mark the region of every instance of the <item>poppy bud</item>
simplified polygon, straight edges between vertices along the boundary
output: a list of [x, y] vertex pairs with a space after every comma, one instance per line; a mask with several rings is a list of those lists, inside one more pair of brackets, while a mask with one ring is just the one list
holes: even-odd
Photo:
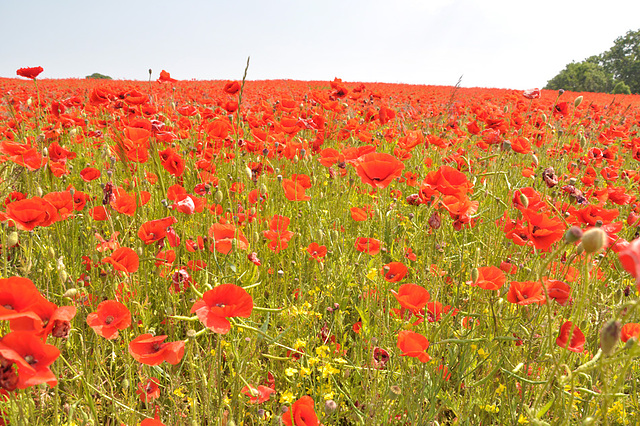
[[630, 337], [625, 344], [624, 349], [627, 350], [631, 349], [636, 344], [637, 340], [637, 338], [635, 337]]
[[520, 193], [519, 198], [522, 205], [526, 208], [528, 208], [529, 204], [529, 200], [528, 199], [524, 193]]
[[152, 74], [152, 69], [149, 69], [148, 72], [151, 77]]
[[74, 288], [71, 288], [67, 290], [66, 291], [63, 295], [63, 297], [70, 298], [72, 298], [78, 294], [78, 289]]
[[217, 190], [214, 196], [214, 199], [218, 204], [222, 202], [223, 198], [223, 193], [219, 190]]
[[336, 411], [337, 409], [337, 405], [335, 401], [331, 399], [326, 401], [325, 400], [324, 410], [327, 415], [329, 415]]
[[245, 166], [244, 171], [244, 172], [248, 179], [252, 179], [253, 173], [253, 171], [247, 166]]
[[471, 276], [472, 282], [475, 284], [477, 282], [479, 275], [479, 271], [478, 269], [474, 267], [471, 272]]
[[439, 229], [441, 225], [441, 218], [438, 212], [434, 211], [428, 220], [428, 222], [429, 226], [433, 229]]
[[19, 237], [18, 232], [14, 231], [10, 233], [7, 239], [7, 247], [10, 248], [18, 244], [19, 240]]
[[43, 149], [42, 155], [43, 157], [47, 157], [48, 155], [48, 149], [49, 148], [45, 147]]
[[600, 341], [602, 350], [605, 355], [609, 355], [612, 353], [620, 338], [621, 332], [621, 324], [619, 321], [609, 320], [602, 329], [600, 333]]
[[580, 228], [576, 226], [573, 226], [567, 230], [564, 235], [564, 239], [566, 243], [573, 243], [579, 241], [582, 237], [583, 236], [583, 232]]
[[588, 253], [594, 253], [600, 251], [604, 246], [606, 242], [607, 236], [606, 232], [600, 228], [592, 228], [583, 233], [581, 246], [582, 245], [584, 250]]
[[277, 179], [279, 183], [280, 182], [281, 183], [283, 179], [282, 175], [277, 175]]
[[55, 258], [55, 251], [52, 246], [49, 246], [48, 250], [48, 254], [50, 258]]
[[126, 390], [127, 389], [128, 389], [130, 384], [129, 380], [125, 378], [122, 382], [122, 388]]
[[535, 165], [535, 167], [538, 167], [539, 163], [539, 161], [536, 155], [534, 154], [532, 154], [532, 158], [533, 162]]
[[36, 196], [41, 198], [43, 195], [43, 191], [41, 187], [39, 186], [37, 186], [36, 189]]
[[578, 96], [574, 101], [574, 107], [576, 108], [581, 104], [583, 100], [583, 96]]

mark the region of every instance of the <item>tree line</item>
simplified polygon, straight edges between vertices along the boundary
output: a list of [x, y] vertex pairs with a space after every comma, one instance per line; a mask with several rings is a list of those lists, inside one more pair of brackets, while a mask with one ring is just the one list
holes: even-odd
[[599, 92], [619, 94], [640, 94], [640, 30], [637, 31], [629, 31], [623, 36], [616, 39], [612, 48], [605, 52], [590, 57], [581, 62], [573, 62], [567, 65], [564, 70], [548, 81], [545, 89], [557, 90], [561, 89], [579, 92]]

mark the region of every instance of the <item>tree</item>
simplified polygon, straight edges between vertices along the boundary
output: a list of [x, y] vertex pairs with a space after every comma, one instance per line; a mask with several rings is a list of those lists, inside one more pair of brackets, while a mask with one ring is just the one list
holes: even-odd
[[631, 91], [628, 85], [627, 86], [624, 82], [620, 81], [614, 87], [612, 94], [631, 94]]
[[92, 75], [86, 76], [86, 79], [107, 79], [111, 80], [112, 79], [110, 76], [99, 74], [101, 73], [93, 73]]
[[632, 93], [640, 93], [640, 30], [636, 31], [628, 31], [626, 35], [618, 38], [614, 42], [614, 46], [608, 51], [601, 55], [601, 62], [605, 70], [613, 75], [615, 79], [620, 80], [628, 85]]
[[598, 64], [598, 57], [591, 57], [584, 61], [577, 63], [573, 62], [567, 65], [564, 70], [549, 81], [544, 89], [557, 90], [561, 89], [578, 92], [609, 92], [613, 87], [614, 83], [612, 74], [607, 72], [602, 66]]

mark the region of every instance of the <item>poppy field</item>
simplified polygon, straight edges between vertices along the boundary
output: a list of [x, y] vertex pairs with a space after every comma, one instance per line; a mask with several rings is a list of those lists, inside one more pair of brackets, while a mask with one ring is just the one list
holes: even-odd
[[19, 69], [17, 78], [0, 80], [0, 424], [87, 425], [275, 425], [635, 424], [640, 418], [638, 395], [640, 244], [640, 100], [639, 96], [367, 83], [280, 81], [176, 81], [165, 71], [150, 81], [42, 80], [40, 67]]

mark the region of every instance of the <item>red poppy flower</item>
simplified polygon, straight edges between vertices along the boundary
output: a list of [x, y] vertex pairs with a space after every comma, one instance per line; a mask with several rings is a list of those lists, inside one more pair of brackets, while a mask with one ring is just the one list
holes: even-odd
[[250, 385], [242, 388], [240, 392], [250, 397], [249, 403], [254, 404], [258, 403], [259, 404], [267, 401], [270, 399], [270, 395], [276, 392], [273, 388], [266, 386], [262, 385], [254, 386]]
[[131, 341], [129, 345], [129, 353], [139, 362], [146, 365], [158, 365], [165, 361], [174, 365], [179, 363], [184, 355], [184, 351], [185, 341], [179, 341], [163, 343], [168, 336], [164, 335], [158, 336], [153, 336], [150, 334], [143, 334]]
[[560, 328], [560, 334], [556, 340], [556, 344], [561, 347], [569, 350], [573, 352], [579, 353], [583, 352], [584, 348], [585, 341], [585, 337], [581, 330], [570, 321], [566, 321]]
[[311, 259], [314, 259], [318, 261], [318, 262], [322, 262], [327, 253], [327, 247], [324, 245], [320, 245], [316, 242], [312, 242], [307, 248], [307, 251], [311, 257]]
[[170, 73], [164, 70], [162, 70], [158, 79], [157, 80], [158, 82], [163, 83], [172, 83], [177, 82], [177, 80], [173, 78], [171, 78]]
[[21, 68], [17, 70], [16, 74], [19, 76], [31, 79], [35, 79], [38, 75], [44, 71], [42, 67], [38, 66], [39, 67], [33, 67]]
[[168, 227], [177, 222], [176, 218], [172, 216], [161, 219], [147, 221], [140, 226], [138, 233], [139, 238], [147, 245], [157, 241], [159, 241], [166, 237]]
[[[55, 346], [46, 344], [33, 332], [23, 331], [15, 331], [7, 334], [0, 340], [0, 358], [2, 366], [0, 384], [7, 389], [6, 385], [10, 384], [15, 388], [21, 389], [45, 383], [52, 387], [57, 384], [57, 379], [48, 367], [59, 357], [60, 352]], [[13, 364], [17, 366], [17, 380], [14, 375]]]
[[305, 194], [306, 189], [299, 182], [288, 179], [282, 179], [282, 185], [285, 192], [285, 196], [288, 200], [293, 201], [306, 201], [311, 199], [311, 197]]
[[363, 252], [369, 254], [373, 256], [380, 252], [380, 241], [374, 238], [370, 238], [358, 237], [355, 243], [355, 247], [358, 251]]
[[111, 255], [103, 259], [102, 258], [102, 263], [110, 263], [115, 270], [131, 273], [136, 272], [139, 267], [139, 258], [137, 254], [133, 249], [126, 247], [120, 247], [114, 251]]
[[546, 285], [549, 298], [557, 301], [561, 306], [565, 306], [570, 299], [571, 287], [562, 281], [558, 280], [543, 278], [542, 281]]
[[96, 312], [90, 313], [87, 317], [87, 324], [99, 335], [109, 340], [116, 339], [119, 334], [118, 330], [123, 330], [129, 327], [131, 323], [131, 314], [127, 307], [123, 304], [114, 300], [107, 300], [100, 303], [97, 308]]
[[397, 347], [403, 352], [399, 356], [408, 356], [418, 358], [419, 361], [423, 363], [429, 362], [431, 358], [426, 351], [429, 347], [429, 343], [426, 337], [420, 334], [407, 330], [403, 330], [398, 333]]
[[532, 89], [524, 90], [523, 95], [525, 98], [533, 100], [534, 99], [540, 98], [541, 94], [541, 93], [540, 89], [536, 88]]
[[235, 243], [236, 247], [241, 250], [246, 250], [248, 247], [248, 241], [241, 231], [242, 230], [236, 228], [233, 224], [228, 224], [214, 223], [209, 229], [208, 233], [209, 237], [213, 239], [213, 242], [210, 248], [211, 251], [215, 250], [223, 254], [228, 254], [232, 249]]
[[487, 266], [478, 268], [478, 278], [476, 282], [470, 285], [476, 285], [482, 289], [493, 290], [499, 290], [504, 285], [506, 281], [506, 277], [501, 269], [494, 266]]
[[156, 413], [156, 415], [153, 419], [151, 418], [147, 418], [143, 420], [140, 424], [140, 426], [166, 426], [165, 424], [160, 421], [158, 416]]
[[100, 170], [97, 169], [92, 167], [85, 167], [80, 173], [81, 178], [86, 182], [89, 182], [94, 180], [100, 178], [101, 174]]
[[314, 409], [314, 400], [309, 396], [303, 396], [291, 406], [289, 410], [282, 415], [282, 422], [287, 426], [319, 426], [320, 424]]
[[533, 281], [526, 281], [522, 282], [512, 281], [507, 294], [507, 300], [512, 303], [516, 303], [520, 305], [526, 305], [534, 303], [542, 304], [546, 303], [546, 298], [543, 290], [542, 283]]
[[636, 323], [628, 323], [623, 325], [621, 329], [621, 341], [626, 343], [630, 338], [640, 339], [640, 324]]
[[423, 202], [428, 202], [431, 198], [439, 193], [445, 195], [465, 195], [471, 192], [473, 185], [468, 180], [465, 174], [449, 166], [441, 166], [438, 170], [428, 173], [422, 183], [419, 195]]
[[31, 231], [37, 226], [45, 227], [50, 225], [58, 219], [57, 210], [52, 204], [40, 197], [34, 197], [29, 199], [25, 199], [9, 203], [6, 207], [6, 216], [14, 221], [19, 230]]
[[227, 81], [223, 87], [223, 91], [228, 94], [233, 95], [240, 91], [241, 87], [240, 83], [237, 81]]
[[290, 220], [288, 217], [279, 215], [274, 215], [270, 222], [270, 230], [264, 231], [263, 235], [271, 241], [268, 245], [269, 249], [277, 253], [288, 247], [288, 243], [295, 233], [287, 230]]
[[427, 290], [420, 286], [412, 283], [404, 284], [399, 287], [399, 291], [390, 290], [393, 295], [403, 308], [410, 310], [415, 315], [426, 306], [430, 299], [430, 295]]
[[243, 288], [233, 284], [222, 284], [204, 293], [203, 298], [195, 302], [191, 309], [191, 313], [195, 313], [203, 324], [215, 333], [225, 334], [230, 331], [231, 325], [227, 318], [230, 317], [238, 317], [249, 318], [253, 309], [253, 302], [252, 298]]
[[147, 403], [153, 401], [159, 397], [161, 392], [159, 386], [159, 381], [156, 377], [151, 377], [145, 382], [140, 382], [136, 391], [136, 393], [140, 398], [142, 402]]
[[622, 250], [618, 253], [618, 257], [624, 269], [631, 274], [632, 277], [636, 278], [636, 285], [640, 292], [640, 238], [630, 241], [627, 247]]
[[356, 160], [354, 166], [363, 183], [371, 185], [374, 188], [385, 188], [396, 178], [400, 177], [405, 165], [395, 157], [386, 153], [381, 153], [373, 152], [365, 155]]
[[406, 276], [408, 269], [403, 263], [399, 262], [392, 262], [383, 266], [382, 273], [386, 281], [391, 282], [398, 282], [402, 280]]

